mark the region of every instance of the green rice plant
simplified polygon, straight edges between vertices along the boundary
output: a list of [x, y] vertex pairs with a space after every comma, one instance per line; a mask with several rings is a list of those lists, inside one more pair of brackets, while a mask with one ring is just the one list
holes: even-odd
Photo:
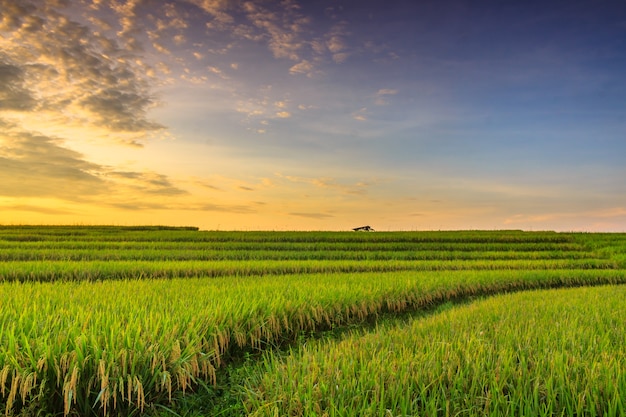
[[190, 261], [60, 261], [56, 262], [42, 261], [12, 261], [0, 263], [0, 282], [46, 282], [75, 280], [80, 281], [94, 281], [112, 279], [133, 279], [193, 277], [249, 276], [324, 273], [370, 272], [460, 270], [547, 270], [570, 269], [618, 269], [620, 264], [612, 260], [592, 259], [558, 259], [542, 260], [462, 260], [440, 261], [370, 260], [292, 260]]
[[430, 232], [372, 233], [366, 234], [338, 232], [201, 232], [182, 229], [153, 228], [84, 227], [0, 227], [0, 262], [17, 261], [112, 261], [135, 260], [149, 261], [184, 260], [428, 260], [517, 259], [581, 259], [585, 258], [608, 259], [621, 253], [626, 245], [626, 239], [621, 234], [571, 234], [539, 232], [530, 233], [510, 231], [480, 232]]
[[193, 228], [135, 227], [109, 227], [35, 226], [31, 227], [25, 226], [0, 226], [0, 240], [29, 242], [44, 241], [99, 241], [122, 242], [158, 242], [162, 241], [179, 242], [199, 241], [208, 242], [234, 242], [265, 243], [280, 242], [317, 244], [321, 242], [334, 243], [402, 242], [411, 243], [538, 243], [575, 243], [577, 234], [546, 232], [496, 231], [405, 232], [385, 232], [369, 233], [333, 232], [199, 232]]
[[200, 260], [208, 261], [241, 260], [414, 260], [500, 260], [549, 259], [572, 259], [595, 258], [608, 259], [622, 252], [621, 248], [607, 247], [596, 252], [586, 251], [517, 251], [513, 246], [510, 250], [502, 251], [485, 250], [475, 251], [447, 250], [440, 248], [428, 250], [408, 249], [389, 250], [373, 247], [368, 250], [358, 249], [342, 249], [344, 245], [336, 245], [325, 248], [313, 248], [281, 250], [268, 248], [261, 244], [245, 249], [206, 247], [201, 243], [147, 245], [142, 243], [130, 245], [107, 245], [90, 243], [64, 242], [44, 246], [39, 241], [37, 245], [11, 245], [0, 243], [0, 262], [17, 261], [94, 261], [98, 260], [111, 261], [131, 260], [152, 261], [177, 261]]
[[0, 286], [0, 298], [3, 302], [0, 325], [0, 402], [8, 414], [22, 410], [41, 409], [66, 415], [73, 413], [123, 414], [132, 409], [143, 409], [151, 404], [168, 402], [172, 397], [190, 390], [198, 380], [213, 382], [216, 370], [238, 351], [257, 350], [296, 339], [301, 333], [333, 328], [374, 318], [382, 312], [401, 312], [423, 308], [466, 297], [532, 288], [626, 282], [626, 272], [621, 270], [580, 270], [528, 271], [505, 270], [501, 271], [450, 271], [299, 275], [157, 280], [130, 280], [91, 282], [77, 281], [46, 283], [5, 283]]
[[626, 287], [604, 287], [535, 291], [495, 297], [445, 311], [430, 317], [364, 334], [358, 332], [340, 341], [325, 341], [298, 346], [286, 357], [267, 355], [263, 366], [248, 370], [250, 377], [243, 388], [248, 416], [288, 416], [415, 416], [419, 415], [490, 416], [620, 416], [626, 414], [626, 311], [623, 307]]
[[95, 227], [0, 227], [0, 407], [6, 414], [125, 415], [143, 411], [155, 404], [167, 403], [203, 382], [214, 383], [216, 370], [242, 354], [296, 340], [303, 334], [375, 319], [381, 313], [410, 311], [468, 297], [533, 288], [592, 285], [626, 282], [623, 253], [626, 235], [532, 233], [501, 231], [375, 233], [307, 232], [201, 232], [187, 229]]
[[407, 241], [402, 239], [402, 234], [398, 234], [398, 241], [386, 240], [377, 241], [337, 242], [321, 240], [317, 242], [285, 241], [271, 241], [203, 240], [203, 234], [197, 233], [198, 239], [174, 241], [170, 240], [159, 240], [157, 236], [147, 232], [142, 240], [93, 240], [89, 241], [81, 240], [44, 240], [25, 241], [3, 240], [0, 234], [0, 248], [7, 249], [40, 250], [48, 249], [57, 250], [83, 250], [87, 249], [100, 250], [139, 250], [143, 249], [164, 250], [204, 250], [249, 251], [261, 250], [286, 252], [290, 253], [306, 251], [342, 251], [346, 252], [391, 251], [497, 251], [501, 252], [510, 251], [524, 252], [533, 251], [566, 251], [570, 252], [581, 251], [591, 252], [592, 246], [586, 247], [584, 243], [570, 242], [563, 243], [543, 242], [487, 242]]

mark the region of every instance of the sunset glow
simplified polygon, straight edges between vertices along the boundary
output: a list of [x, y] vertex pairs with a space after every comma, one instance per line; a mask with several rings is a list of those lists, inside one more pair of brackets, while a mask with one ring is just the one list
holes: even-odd
[[367, 224], [378, 230], [503, 229], [626, 232], [626, 7], [621, 0], [598, 2], [397, 1], [145, 0], [0, 0], [0, 224], [38, 224], [185, 225], [224, 230], [346, 230]]

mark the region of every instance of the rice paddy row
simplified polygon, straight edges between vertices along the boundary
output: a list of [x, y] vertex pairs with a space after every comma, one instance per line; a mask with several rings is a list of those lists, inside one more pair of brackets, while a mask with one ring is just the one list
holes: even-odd
[[[273, 242], [308, 243], [335, 242], [444, 242], [461, 243], [476, 242], [480, 243], [497, 242], [521, 243], [526, 242], [544, 242], [563, 243], [572, 241], [572, 235], [552, 232], [536, 232], [527, 233], [515, 230], [507, 231], [449, 231], [427, 232], [404, 232], [399, 234], [395, 232], [360, 233], [344, 232], [237, 232], [198, 232], [197, 228], [157, 227], [75, 226], [0, 226], [0, 240], [20, 242], [57, 241], [140, 242], [261, 242], [266, 243]], [[613, 234], [604, 234], [605, 237]]]
[[[425, 251], [429, 250], [482, 251], [541, 251], [556, 250], [568, 252], [586, 250], [583, 242], [568, 241], [562, 242], [529, 241], [511, 242], [504, 240], [499, 242], [490, 240], [469, 242], [465, 241], [453, 242], [443, 239], [439, 241], [432, 240], [422, 241], [399, 240], [395, 242], [386, 239], [374, 240], [370, 239], [361, 241], [328, 241], [321, 238], [319, 242], [283, 241], [260, 241], [190, 240], [128, 241], [62, 240], [40, 240], [30, 241], [0, 240], [0, 249], [27, 249], [35, 252], [47, 249], [60, 250], [69, 249], [73, 250], [90, 249], [115, 251], [136, 250], [173, 250], [254, 251], [258, 250], [291, 252], [300, 251], [375, 251], [379, 252], [390, 251]], [[220, 236], [220, 232], [215, 235]]]
[[262, 365], [247, 371], [250, 376], [245, 383], [246, 412], [255, 416], [422, 416], [556, 416], [623, 416], [626, 412], [626, 310], [622, 307], [626, 296], [626, 287], [608, 286], [521, 293], [495, 297], [400, 325], [383, 327], [366, 334], [356, 333], [340, 341], [329, 340], [299, 346], [288, 356], [267, 355]]
[[558, 250], [544, 251], [501, 251], [491, 250], [487, 251], [431, 250], [360, 250], [292, 250], [288, 251], [259, 249], [250, 250], [242, 249], [236, 250], [174, 249], [132, 249], [116, 250], [90, 249], [44, 249], [34, 250], [26, 248], [20, 249], [0, 249], [0, 262], [21, 261], [139, 261], [215, 261], [294, 260], [400, 260], [439, 260], [443, 261], [464, 260], [497, 260], [582, 259], [591, 257], [586, 251], [571, 251], [567, 252]]
[[268, 275], [373, 272], [415, 271], [494, 270], [550, 270], [619, 269], [619, 262], [601, 259], [515, 260], [506, 260], [468, 260], [434, 261], [370, 260], [318, 260], [234, 261], [64, 261], [53, 262], [43, 261], [8, 262], [0, 263], [0, 282], [18, 281], [23, 282], [87, 281], [118, 279], [159, 279], [183, 277], [259, 276]]
[[[8, 253], [0, 258], [0, 405], [6, 414], [117, 415], [146, 412], [158, 404], [168, 404], [203, 381], [213, 383], [217, 372], [244, 352], [259, 351], [296, 340], [303, 334], [373, 320], [381, 314], [412, 311], [464, 298], [527, 289], [626, 283], [626, 272], [622, 248], [626, 245], [626, 235], [615, 235], [496, 232], [387, 233], [283, 232], [201, 232], [187, 229], [155, 228], [138, 229], [112, 228], [64, 228], [32, 228], [0, 227], [0, 250]], [[180, 258], [192, 246], [195, 252], [231, 254], [241, 257], [212, 260]], [[53, 253], [56, 244], [60, 254], [72, 254], [72, 248], [92, 257], [67, 260], [60, 255], [48, 261], [40, 255]], [[279, 254], [278, 258], [249, 259], [236, 253], [247, 244], [255, 254]], [[394, 256], [393, 245], [403, 246], [405, 255], [414, 254], [418, 259], [383, 258], [385, 254]], [[158, 252], [168, 259], [136, 259], [131, 256]], [[132, 254], [120, 261], [114, 257], [125, 253], [124, 245], [144, 245], [128, 249]], [[303, 245], [302, 250], [275, 249], [292, 245]], [[369, 252], [384, 259], [356, 257]], [[484, 249], [499, 244], [507, 251]], [[33, 256], [21, 261], [11, 256]], [[544, 245], [525, 251], [526, 245]], [[345, 258], [331, 256], [346, 253]]]

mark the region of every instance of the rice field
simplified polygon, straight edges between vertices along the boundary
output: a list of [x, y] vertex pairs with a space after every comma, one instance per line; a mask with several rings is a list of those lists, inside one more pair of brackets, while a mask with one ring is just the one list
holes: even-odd
[[317, 415], [340, 416], [521, 416], [623, 416], [626, 412], [626, 310], [622, 307], [626, 296], [626, 287], [605, 286], [601, 287], [534, 291], [497, 296], [472, 304], [450, 309], [433, 316], [390, 327], [379, 328], [372, 332], [354, 334], [342, 340], [303, 345], [286, 357], [268, 355], [260, 370], [251, 372], [256, 377], [248, 381], [247, 410], [255, 416], [306, 416]]
[[[536, 415], [535, 411], [565, 415], [598, 415], [624, 412], [624, 368], [624, 318], [618, 304], [626, 281], [626, 235], [505, 231], [410, 232], [205, 232], [190, 228], [148, 227], [0, 226], [0, 407], [6, 415], [104, 416], [128, 415], [227, 415], [223, 409], [200, 413], [176, 407], [202, 387], [217, 386], [219, 377], [245, 358], [256, 358], [244, 371], [250, 374], [225, 390], [237, 397], [234, 415]], [[549, 330], [562, 310], [561, 327], [604, 349], [572, 354], [563, 351], [565, 333], [533, 333], [544, 327]], [[371, 323], [385, 319], [487, 296], [491, 298], [430, 316], [372, 330]], [[345, 328], [358, 329], [344, 340], [338, 336], [326, 343], [314, 342], [321, 331], [331, 335]], [[471, 326], [485, 327], [484, 345], [462, 342], [474, 334]], [[567, 385], [572, 381], [594, 373], [601, 376], [586, 385]], [[385, 382], [380, 390], [368, 386], [365, 377]], [[584, 399], [566, 397], [564, 393], [580, 389]], [[354, 369], [340, 361], [363, 357]], [[436, 364], [428, 373], [415, 373], [427, 364]], [[439, 340], [439, 344], [416, 343], [417, 339]], [[563, 287], [581, 287], [565, 292], [547, 291]], [[518, 348], [517, 360], [511, 359], [512, 346]], [[509, 373], [497, 380], [493, 372]], [[557, 366], [549, 368], [546, 361], [557, 361]], [[531, 405], [529, 393], [538, 396]], [[531, 292], [496, 296], [526, 290]]]

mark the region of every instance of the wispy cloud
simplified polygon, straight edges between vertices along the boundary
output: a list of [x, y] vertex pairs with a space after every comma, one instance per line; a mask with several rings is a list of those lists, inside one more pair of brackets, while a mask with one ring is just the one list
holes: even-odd
[[352, 117], [354, 120], [363, 121], [367, 121], [368, 119], [368, 109], [364, 107], [352, 113]]
[[387, 97], [392, 96], [398, 94], [398, 90], [394, 89], [379, 89], [377, 93], [375, 95], [375, 101], [374, 99], [375, 104], [381, 106], [388, 105], [389, 103]]
[[290, 212], [292, 213], [287, 213], [292, 216], [308, 218], [313, 219], [326, 219], [334, 217], [333, 215], [324, 213], [319, 213], [313, 212], [309, 213], [303, 212]]
[[42, 206], [31, 205], [21, 204], [16, 205], [12, 205], [0, 206], [0, 209], [9, 211], [30, 212], [48, 215], [69, 215], [77, 213], [72, 210], [60, 209]]
[[119, 182], [125, 183], [131, 188], [142, 193], [164, 196], [176, 196], [187, 195], [188, 192], [174, 185], [170, 179], [166, 176], [161, 174], [149, 172], [128, 172], [112, 171], [106, 174], [109, 177], [115, 178], [119, 184]]
[[394, 95], [398, 93], [398, 90], [394, 89], [381, 89], [377, 91], [377, 96], [392, 95]]
[[312, 63], [308, 60], [305, 59], [300, 62], [296, 64], [289, 68], [289, 73], [293, 75], [296, 74], [304, 74], [310, 78], [314, 76], [316, 72]]
[[113, 202], [108, 206], [127, 211], [133, 211], [156, 210], [202, 212], [212, 212], [236, 214], [250, 214], [256, 212], [255, 208], [250, 205], [222, 204], [194, 203], [196, 204], [182, 204], [174, 202], [166, 202], [137, 200], [129, 200], [122, 202]]
[[345, 195], [362, 195], [366, 194], [369, 187], [376, 184], [376, 181], [371, 180], [367, 181], [360, 181], [355, 183], [349, 184], [342, 183], [331, 177], [319, 177], [315, 178], [285, 175], [276, 172], [275, 176], [293, 183], [298, 183], [311, 185], [318, 188], [332, 190]]
[[564, 221], [571, 223], [575, 219], [586, 219], [588, 222], [590, 218], [596, 221], [609, 221], [613, 220], [617, 222], [626, 220], [626, 207], [615, 207], [611, 208], [595, 210], [575, 211], [546, 212], [534, 214], [517, 214], [509, 217], [504, 220], [504, 224], [510, 225], [519, 224], [527, 225], [538, 224], [553, 224]]
[[192, 184], [199, 187], [210, 190], [223, 192], [222, 188], [215, 185], [214, 183], [202, 178], [193, 178], [191, 181]]

